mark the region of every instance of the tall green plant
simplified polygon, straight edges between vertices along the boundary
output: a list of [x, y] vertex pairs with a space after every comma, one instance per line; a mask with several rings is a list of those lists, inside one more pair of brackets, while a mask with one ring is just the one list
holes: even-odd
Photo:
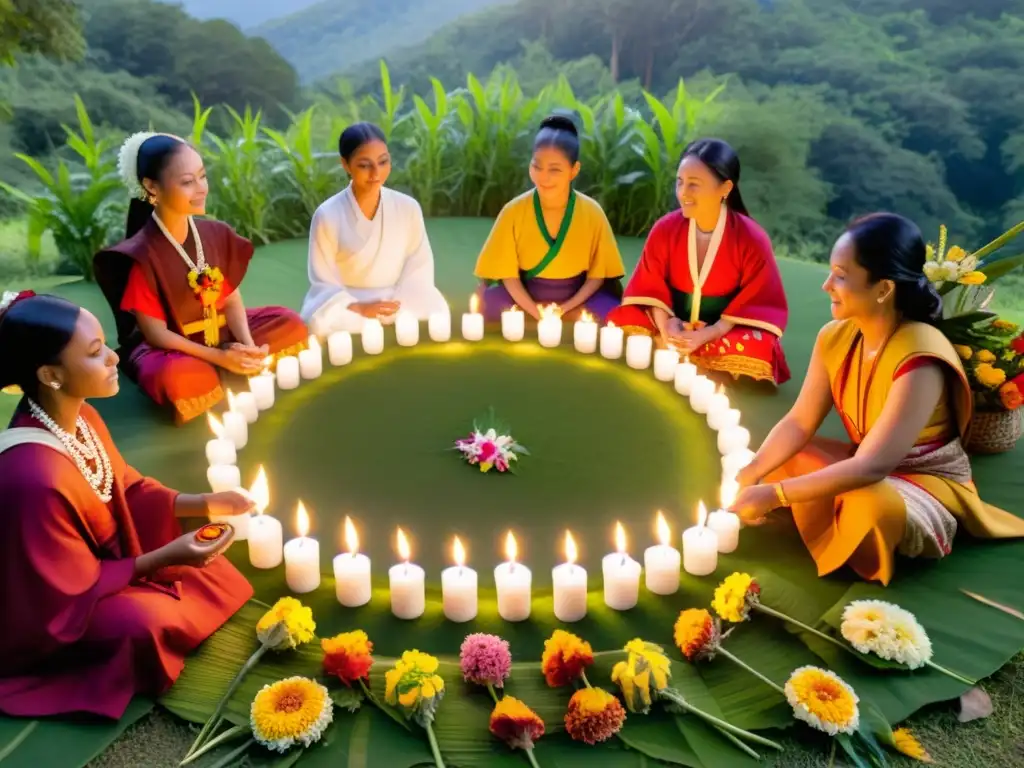
[[414, 110], [410, 116], [410, 129], [408, 141], [413, 150], [406, 164], [406, 179], [412, 193], [420, 203], [426, 216], [432, 215], [436, 210], [436, 199], [454, 179], [455, 172], [445, 164], [448, 157], [447, 149], [451, 143], [449, 134], [453, 115], [448, 95], [439, 80], [431, 78], [435, 105], [433, 111], [419, 95], [413, 95]]

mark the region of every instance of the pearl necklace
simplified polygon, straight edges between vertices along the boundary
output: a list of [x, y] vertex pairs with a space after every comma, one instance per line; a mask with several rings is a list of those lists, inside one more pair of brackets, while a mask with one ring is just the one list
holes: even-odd
[[198, 275], [203, 273], [206, 267], [205, 255], [201, 239], [193, 217], [188, 215], [187, 220], [196, 245], [197, 259], [194, 263], [181, 243], [173, 237], [157, 214], [153, 212], [152, 217], [161, 231], [190, 269]]
[[[108, 455], [93, 429], [83, 417], [79, 416], [76, 423], [77, 434], [73, 435], [63, 429], [37, 404], [28, 398], [30, 412], [44, 427], [58, 438], [84, 477], [103, 503], [109, 503], [112, 497], [113, 473]], [[95, 466], [95, 471], [89, 467], [91, 461]]]

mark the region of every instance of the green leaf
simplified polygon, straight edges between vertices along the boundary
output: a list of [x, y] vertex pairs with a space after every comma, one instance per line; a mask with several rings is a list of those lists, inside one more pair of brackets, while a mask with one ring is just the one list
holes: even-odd
[[676, 765], [689, 766], [693, 768], [705, 768], [697, 754], [689, 744], [685, 734], [675, 727], [675, 716], [653, 710], [649, 715], [630, 714], [619, 734], [621, 741], [630, 747], [653, 759]]

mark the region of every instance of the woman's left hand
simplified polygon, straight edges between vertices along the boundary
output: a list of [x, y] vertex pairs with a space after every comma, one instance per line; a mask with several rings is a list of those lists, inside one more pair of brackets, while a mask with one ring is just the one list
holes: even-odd
[[734, 503], [730, 506], [729, 510], [739, 515], [744, 525], [755, 526], [764, 523], [767, 514], [779, 506], [777, 493], [772, 485], [759, 484], [743, 488], [739, 493]]
[[205, 497], [208, 513], [211, 518], [215, 516], [233, 516], [252, 512], [255, 508], [255, 501], [244, 491], [236, 490], [205, 494]]
[[689, 323], [684, 323], [684, 330], [674, 335], [672, 339], [673, 344], [684, 354], [690, 354], [705, 345], [714, 341], [718, 338], [714, 330], [710, 327], [699, 324], [696, 328]]

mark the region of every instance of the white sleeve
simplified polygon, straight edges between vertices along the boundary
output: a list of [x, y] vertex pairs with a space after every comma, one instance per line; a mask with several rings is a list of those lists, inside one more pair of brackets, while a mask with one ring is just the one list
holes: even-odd
[[405, 309], [411, 311], [421, 320], [427, 319], [432, 312], [447, 310], [447, 303], [435, 284], [434, 258], [426, 229], [421, 207], [413, 200], [408, 214], [408, 225], [411, 231], [410, 243], [412, 247], [406, 259], [395, 287], [394, 299]]
[[[305, 297], [300, 314], [315, 334], [322, 336], [334, 330], [357, 330], [361, 327], [361, 316], [346, 308], [357, 300], [348, 291], [342, 280], [337, 266], [336, 255], [338, 251], [337, 238], [328, 212], [321, 208], [314, 214], [310, 227], [308, 261], [308, 275], [310, 286]], [[351, 328], [356, 324], [359, 328]]]

